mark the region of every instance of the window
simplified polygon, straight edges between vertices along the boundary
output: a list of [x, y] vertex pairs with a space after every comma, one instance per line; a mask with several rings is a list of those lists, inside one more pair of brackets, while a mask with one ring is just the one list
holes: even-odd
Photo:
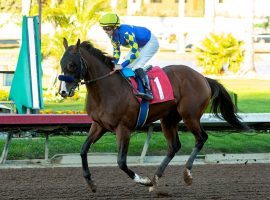
[[15, 74], [5, 74], [4, 79], [4, 85], [7, 86], [11, 86], [14, 75]]
[[0, 84], [0, 85], [5, 86], [11, 86], [14, 75], [15, 74], [7, 73], [0, 73], [0, 80], [2, 80]]
[[205, 1], [206, 0], [186, 0], [185, 3], [185, 16], [190, 17], [204, 17]]

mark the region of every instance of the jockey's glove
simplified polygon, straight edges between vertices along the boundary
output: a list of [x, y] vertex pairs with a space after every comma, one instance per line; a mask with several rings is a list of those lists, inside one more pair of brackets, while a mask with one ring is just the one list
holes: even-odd
[[114, 68], [114, 71], [121, 70], [122, 70], [123, 67], [119, 64], [116, 64]]

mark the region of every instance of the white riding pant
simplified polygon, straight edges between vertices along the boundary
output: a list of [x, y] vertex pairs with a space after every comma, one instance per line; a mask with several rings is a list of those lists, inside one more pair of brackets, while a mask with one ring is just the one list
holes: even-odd
[[[158, 50], [159, 48], [159, 44], [158, 40], [155, 35], [151, 34], [151, 38], [150, 39], [146, 44], [146, 45], [141, 48], [138, 49], [138, 50], [140, 53], [139, 57], [134, 61], [127, 66], [128, 68], [132, 68], [134, 70], [140, 68], [146, 69], [145, 68], [147, 63], [154, 55]], [[125, 58], [129, 58], [132, 53], [131, 50], [125, 57]]]

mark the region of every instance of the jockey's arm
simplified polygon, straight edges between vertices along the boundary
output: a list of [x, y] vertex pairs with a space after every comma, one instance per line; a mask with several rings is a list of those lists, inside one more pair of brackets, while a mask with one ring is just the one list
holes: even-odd
[[117, 64], [120, 58], [121, 51], [120, 50], [120, 45], [117, 45], [112, 39], [111, 42], [113, 46], [113, 50], [114, 64]]
[[135, 38], [134, 33], [132, 33], [126, 32], [124, 36], [126, 41], [127, 41], [127, 42], [131, 49], [131, 53], [129, 57], [130, 58], [128, 58], [121, 64], [123, 68], [130, 64], [131, 63], [139, 57], [140, 53], [138, 50], [138, 44]]

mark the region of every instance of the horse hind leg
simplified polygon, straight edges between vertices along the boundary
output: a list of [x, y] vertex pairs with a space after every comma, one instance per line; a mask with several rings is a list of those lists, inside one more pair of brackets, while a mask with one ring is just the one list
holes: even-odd
[[149, 192], [155, 191], [158, 185], [158, 180], [160, 179], [169, 163], [174, 157], [181, 147], [181, 144], [178, 135], [178, 124], [180, 120], [180, 116], [178, 114], [173, 116], [172, 115], [172, 114], [167, 117], [168, 118], [164, 118], [161, 120], [161, 124], [162, 130], [167, 141], [168, 147], [167, 155], [159, 166], [156, 172], [152, 181], [153, 185], [149, 188]]
[[191, 154], [185, 165], [186, 168], [184, 172], [184, 180], [187, 185], [191, 185], [193, 180], [191, 172], [192, 167], [195, 159], [198, 154], [203, 147], [208, 138], [208, 136], [201, 126], [199, 120], [192, 119], [190, 120], [185, 120], [185, 124], [187, 127], [193, 134], [195, 138], [196, 142]]

